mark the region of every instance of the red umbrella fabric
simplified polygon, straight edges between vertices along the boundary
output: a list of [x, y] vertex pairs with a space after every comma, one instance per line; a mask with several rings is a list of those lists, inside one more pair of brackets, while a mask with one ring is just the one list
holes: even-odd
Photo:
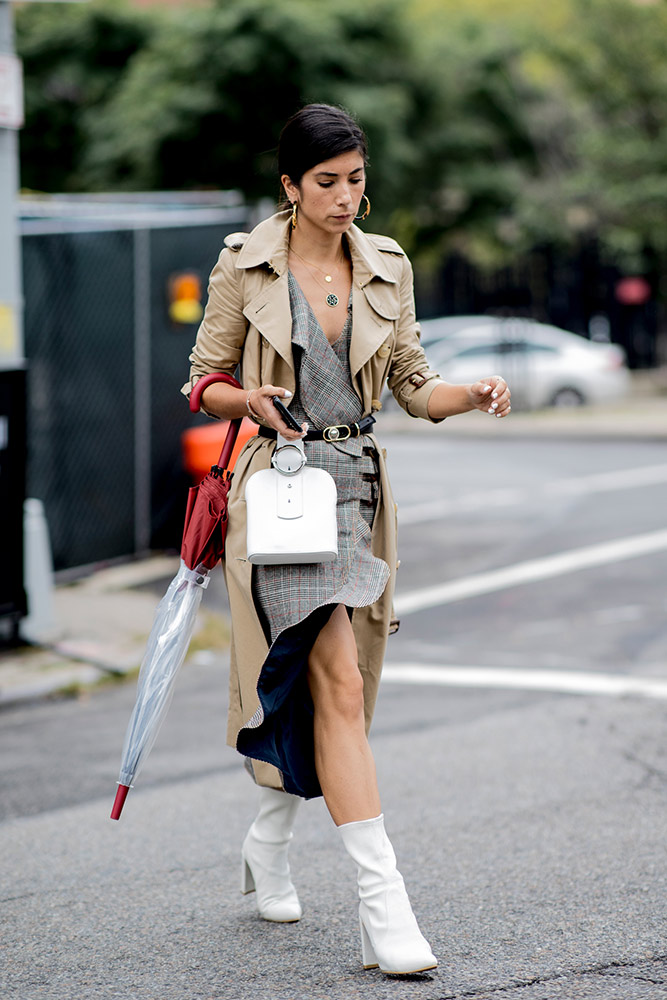
[[[238, 419], [231, 422], [219, 460], [200, 484], [189, 491], [181, 551], [181, 557], [191, 570], [201, 564], [210, 571], [222, 557], [227, 528], [227, 501], [232, 475], [227, 469], [242, 421]], [[222, 381], [241, 389], [240, 383], [229, 375], [213, 374], [204, 377], [197, 382], [190, 396], [190, 407], [193, 412], [198, 412], [202, 393], [207, 386]]]
[[[209, 581], [209, 573], [223, 556], [227, 525], [227, 502], [232, 473], [227, 469], [242, 420], [231, 421], [218, 462], [198, 485], [189, 490], [181, 552], [181, 567], [158, 607], [140, 671], [135, 706], [126, 732], [117, 791], [111, 814], [112, 819], [119, 819], [130, 787], [153, 744], [170, 704], [176, 674], [186, 655], [203, 592]], [[196, 383], [190, 398], [190, 410], [198, 413], [202, 393], [207, 386], [216, 382], [224, 382], [242, 389], [237, 380], [227, 374], [216, 373], [204, 377]]]

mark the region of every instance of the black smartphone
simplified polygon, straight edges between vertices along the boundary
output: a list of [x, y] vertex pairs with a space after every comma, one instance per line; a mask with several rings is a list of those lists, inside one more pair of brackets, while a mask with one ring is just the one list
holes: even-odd
[[272, 401], [274, 405], [284, 422], [289, 428], [298, 432], [302, 432], [304, 430], [278, 396], [273, 396]]

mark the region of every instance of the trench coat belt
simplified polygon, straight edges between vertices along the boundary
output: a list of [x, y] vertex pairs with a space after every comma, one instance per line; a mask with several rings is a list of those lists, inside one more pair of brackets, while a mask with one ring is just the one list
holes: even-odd
[[[320, 430], [312, 429], [307, 432], [302, 440], [308, 441], [317, 440], [324, 440], [330, 443], [344, 441], [350, 438], [355, 438], [367, 433], [375, 422], [375, 418], [370, 414], [361, 419], [358, 423], [338, 425], [333, 425]], [[277, 433], [275, 429], [260, 425], [258, 433], [261, 437], [276, 439]]]

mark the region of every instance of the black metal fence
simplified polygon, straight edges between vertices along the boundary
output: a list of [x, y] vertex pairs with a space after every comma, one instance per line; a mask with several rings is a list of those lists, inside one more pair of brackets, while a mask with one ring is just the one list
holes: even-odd
[[188, 359], [197, 324], [175, 324], [169, 319], [167, 291], [170, 275], [183, 271], [197, 272], [204, 288], [226, 234], [249, 227], [247, 209], [240, 203], [199, 209], [150, 206], [108, 213], [99, 210], [83, 217], [75, 211], [63, 218], [23, 218], [22, 225], [26, 355], [28, 362], [28, 494], [44, 501], [50, 530], [55, 568], [61, 570], [179, 544], [187, 483], [182, 470], [180, 434], [195, 422], [178, 390], [187, 377]]
[[633, 304], [624, 303], [618, 296], [618, 285], [623, 277], [622, 272], [605, 262], [598, 245], [591, 243], [576, 249], [538, 247], [516, 260], [513, 265], [484, 271], [457, 254], [450, 255], [437, 270], [426, 275], [416, 270], [417, 298], [421, 317], [491, 314], [505, 316], [523, 316], [550, 323], [585, 336], [595, 335], [603, 326], [606, 338], [624, 347], [630, 368], [649, 368], [665, 362], [667, 355], [664, 305], [660, 316], [657, 292], [660, 283], [658, 273], [648, 276], [651, 293], [645, 302]]

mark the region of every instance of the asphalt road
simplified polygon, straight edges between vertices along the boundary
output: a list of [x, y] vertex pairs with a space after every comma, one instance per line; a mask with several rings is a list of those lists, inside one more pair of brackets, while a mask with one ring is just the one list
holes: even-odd
[[[401, 562], [396, 602], [403, 624], [391, 643], [372, 736], [388, 825], [421, 926], [441, 961], [438, 973], [404, 981], [361, 970], [355, 910], [354, 873], [320, 800], [302, 807], [291, 862], [305, 911], [299, 925], [272, 926], [256, 918], [253, 900], [238, 893], [239, 846], [253, 813], [253, 791], [234, 751], [224, 746], [226, 664], [204, 652], [184, 668], [166, 724], [118, 825], [108, 820], [122, 736], [135, 694], [130, 686], [110, 688], [83, 699], [13, 708], [0, 714], [0, 754], [3, 794], [0, 800], [0, 997], [165, 1000], [346, 998], [651, 1000], [667, 997], [667, 698], [666, 553], [667, 465], [662, 444], [461, 439], [430, 434], [388, 437], [389, 458], [399, 510]], [[223, 601], [219, 582], [205, 596], [214, 607]]]

